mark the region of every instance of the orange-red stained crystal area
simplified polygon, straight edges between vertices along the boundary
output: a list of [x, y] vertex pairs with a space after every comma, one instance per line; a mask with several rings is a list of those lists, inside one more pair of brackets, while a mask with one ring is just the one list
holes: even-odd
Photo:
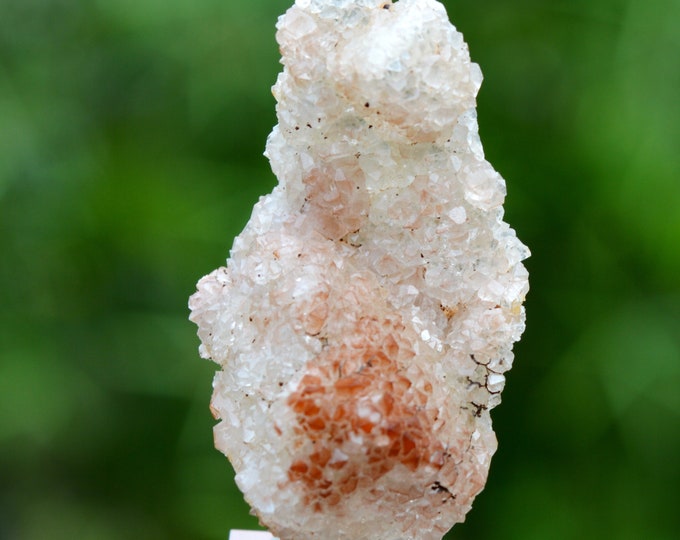
[[288, 399], [288, 404], [296, 414], [298, 446], [308, 451], [294, 460], [288, 471], [289, 480], [304, 485], [306, 502], [318, 511], [337, 504], [356, 489], [373, 483], [399, 464], [413, 472], [423, 465], [434, 472], [443, 466], [446, 448], [433, 436], [433, 425], [436, 420], [437, 410], [426, 408], [432, 386], [427, 382], [422, 388], [416, 388], [402, 370], [397, 359], [402, 351], [392, 333], [383, 334], [386, 325], [373, 320], [362, 320], [357, 324], [358, 338], [348, 344], [328, 348], [309, 366], [309, 371], [301, 380], [297, 389]]

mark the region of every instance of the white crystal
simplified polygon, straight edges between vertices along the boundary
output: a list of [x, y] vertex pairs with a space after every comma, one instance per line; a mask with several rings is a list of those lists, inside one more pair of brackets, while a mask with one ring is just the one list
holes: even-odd
[[471, 63], [462, 35], [449, 23], [443, 6], [434, 0], [298, 0], [277, 24], [284, 68], [274, 88], [279, 122], [268, 139], [266, 152], [280, 185], [255, 205], [249, 224], [235, 241], [227, 265], [202, 278], [189, 304], [202, 342], [200, 354], [218, 363], [211, 408], [220, 422], [215, 429], [216, 446], [229, 457], [237, 473], [236, 481], [264, 525], [282, 540], [326, 539], [381, 540], [412, 539], [439, 540], [452, 525], [463, 520], [477, 493], [483, 488], [496, 443], [488, 410], [497, 404], [513, 359], [511, 348], [524, 329], [523, 301], [528, 289], [527, 273], [521, 262], [529, 253], [502, 218], [506, 183], [484, 158], [476, 121], [475, 98], [482, 78], [478, 65]]

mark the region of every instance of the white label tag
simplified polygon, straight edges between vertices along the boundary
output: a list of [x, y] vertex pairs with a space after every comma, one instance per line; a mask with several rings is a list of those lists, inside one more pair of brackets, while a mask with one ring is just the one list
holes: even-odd
[[264, 531], [237, 530], [236, 530], [230, 530], [229, 540], [275, 540], [272, 534], [268, 532]]

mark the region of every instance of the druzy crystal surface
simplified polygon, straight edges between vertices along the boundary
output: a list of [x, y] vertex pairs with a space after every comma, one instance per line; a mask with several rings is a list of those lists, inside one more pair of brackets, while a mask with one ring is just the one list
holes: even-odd
[[277, 23], [283, 70], [274, 87], [279, 123], [268, 138], [266, 152], [279, 183], [270, 195], [260, 198], [244, 231], [235, 240], [227, 265], [202, 278], [190, 300], [191, 318], [199, 327], [200, 355], [218, 363], [211, 408], [219, 423], [215, 429], [216, 446], [232, 460], [238, 485], [262, 523], [281, 539], [365, 540], [440, 539], [451, 526], [461, 521], [484, 485], [496, 443], [489, 412], [498, 403], [513, 357], [511, 348], [524, 329], [523, 301], [528, 289], [527, 273], [521, 262], [529, 253], [503, 219], [504, 180], [484, 158], [476, 121], [475, 99], [482, 77], [459, 32], [451, 25], [443, 6], [434, 0], [298, 0]]

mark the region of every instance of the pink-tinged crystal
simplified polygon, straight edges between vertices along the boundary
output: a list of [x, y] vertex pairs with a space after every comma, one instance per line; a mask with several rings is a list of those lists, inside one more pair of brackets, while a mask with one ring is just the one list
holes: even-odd
[[511, 348], [524, 329], [523, 301], [528, 289], [527, 273], [521, 262], [529, 253], [502, 218], [506, 183], [485, 159], [477, 132], [475, 97], [482, 79], [478, 66], [470, 62], [467, 47], [436, 0], [299, 0], [277, 23], [284, 68], [274, 88], [279, 122], [268, 139], [266, 152], [280, 185], [256, 204], [250, 222], [236, 239], [227, 265], [204, 277], [190, 300], [191, 318], [199, 327], [201, 355], [218, 363], [211, 408], [220, 422], [215, 429], [216, 446], [231, 459], [240, 488], [263, 524], [283, 540], [355, 540], [440, 539], [451, 526], [462, 520], [485, 482], [496, 445], [489, 412], [498, 402], [513, 358]]

